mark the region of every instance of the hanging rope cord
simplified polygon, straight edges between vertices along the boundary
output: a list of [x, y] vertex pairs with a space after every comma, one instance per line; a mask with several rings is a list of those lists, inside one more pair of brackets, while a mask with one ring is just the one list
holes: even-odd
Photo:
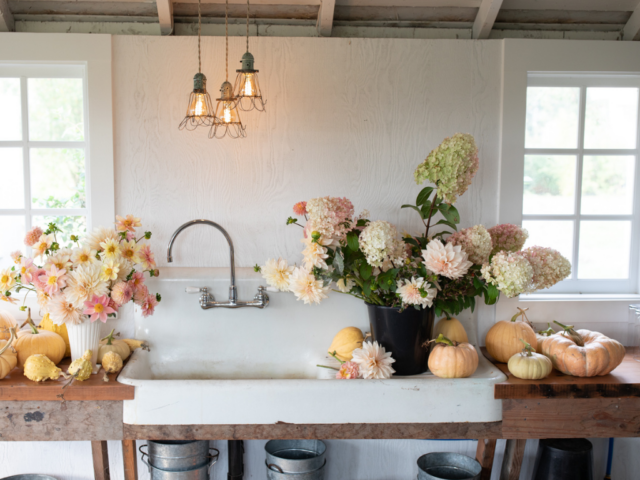
[[228, 82], [228, 0], [226, 0], [225, 11], [225, 27], [226, 55], [225, 60], [226, 66], [225, 64], [226, 72], [226, 79]]
[[199, 69], [199, 73], [201, 73], [201, 0], [198, 0], [198, 55]]
[[249, 52], [249, 0], [247, 0], [247, 14], [246, 33], [246, 51]]

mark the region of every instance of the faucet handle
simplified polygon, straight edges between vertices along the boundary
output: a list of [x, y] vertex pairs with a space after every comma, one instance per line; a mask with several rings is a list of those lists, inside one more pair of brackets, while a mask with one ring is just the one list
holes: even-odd
[[185, 288], [185, 292], [189, 294], [206, 293], [207, 293], [207, 288], [205, 287], [195, 287], [189, 286]]

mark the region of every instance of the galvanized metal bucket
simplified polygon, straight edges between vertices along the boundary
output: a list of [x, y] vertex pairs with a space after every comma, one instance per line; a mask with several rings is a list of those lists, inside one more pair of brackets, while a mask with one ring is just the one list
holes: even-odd
[[479, 462], [472, 458], [462, 454], [446, 452], [436, 453], [423, 454], [417, 461], [419, 469], [418, 480], [479, 480], [482, 468]]
[[56, 478], [48, 475], [38, 474], [18, 474], [2, 478], [1, 480], [56, 480]]
[[210, 455], [209, 441], [148, 441], [147, 445], [148, 453], [143, 450], [146, 445], [142, 445], [139, 449], [143, 456], [149, 456], [149, 465], [163, 470], [174, 471], [190, 470], [207, 465], [212, 458], [217, 457], [217, 454]]
[[[219, 452], [217, 449], [208, 447], [208, 441], [204, 441], [207, 447], [204, 457], [204, 463], [198, 460], [201, 456], [192, 455], [188, 457], [151, 457], [150, 454], [142, 450], [145, 445], [140, 446], [139, 450], [142, 455], [142, 460], [147, 466], [152, 480], [209, 480], [210, 470], [213, 465], [218, 462]], [[157, 465], [158, 461], [151, 463], [152, 458], [161, 458], [160, 463], [174, 467], [174, 468], [161, 468]], [[202, 464], [185, 468], [175, 468], [180, 466], [184, 467], [188, 462], [184, 459], [191, 459], [188, 461]], [[171, 459], [177, 460], [174, 463], [170, 462]], [[153, 450], [149, 445], [149, 453]], [[212, 450], [216, 452], [212, 455], [210, 452]], [[144, 458], [149, 456], [149, 462]], [[184, 444], [188, 442], [180, 442]]]
[[215, 461], [194, 469], [178, 471], [171, 471], [159, 469], [147, 463], [151, 476], [151, 480], [210, 480], [210, 470]]
[[281, 474], [297, 474], [317, 471], [323, 467], [325, 463], [326, 444], [319, 440], [270, 440], [265, 446], [268, 469]]
[[313, 471], [301, 473], [285, 473], [277, 466], [273, 464], [268, 464], [266, 461], [267, 473], [267, 480], [324, 480], [324, 476], [326, 461], [326, 459], [319, 469]]

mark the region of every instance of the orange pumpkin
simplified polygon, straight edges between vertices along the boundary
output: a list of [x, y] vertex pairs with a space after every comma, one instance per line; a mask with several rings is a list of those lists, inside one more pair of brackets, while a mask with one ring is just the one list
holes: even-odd
[[492, 357], [497, 361], [503, 363], [507, 363], [512, 356], [522, 351], [522, 340], [527, 341], [535, 350], [537, 347], [537, 339], [534, 331], [529, 324], [523, 321], [517, 322], [518, 317], [526, 317], [525, 313], [526, 309], [520, 309], [509, 321], [500, 321], [493, 325], [485, 337], [485, 342], [487, 350]]
[[439, 333], [438, 338], [434, 340], [435, 344], [432, 348], [429, 356], [428, 363], [429, 370], [435, 375], [441, 378], [463, 378], [468, 377], [476, 371], [479, 363], [479, 359], [475, 347], [468, 343], [459, 343], [451, 340]]
[[66, 349], [66, 345], [63, 339], [59, 334], [46, 330], [38, 330], [31, 320], [30, 315], [30, 310], [29, 308], [28, 319], [28, 329], [19, 331], [16, 339], [13, 344], [18, 356], [18, 366], [22, 369], [28, 357], [35, 354], [41, 354], [47, 356], [54, 364], [58, 364], [64, 357]]
[[13, 327], [17, 329], [18, 325], [15, 319], [12, 314], [7, 311], [0, 311], [0, 340], [10, 340], [11, 336], [9, 329]]
[[600, 333], [582, 329], [575, 331], [572, 326], [566, 326], [554, 321], [564, 329], [564, 331], [553, 335], [544, 340], [539, 351], [550, 359], [555, 369], [565, 374], [580, 377], [589, 377], [607, 375], [621, 363], [625, 354], [625, 349], [622, 344]]

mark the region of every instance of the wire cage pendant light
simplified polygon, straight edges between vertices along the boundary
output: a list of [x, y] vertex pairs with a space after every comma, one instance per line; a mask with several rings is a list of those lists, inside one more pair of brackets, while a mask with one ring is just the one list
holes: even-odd
[[246, 52], [243, 56], [241, 62], [241, 69], [236, 70], [237, 75], [234, 87], [234, 93], [237, 100], [238, 108], [244, 111], [256, 110], [264, 113], [266, 101], [263, 100], [258, 78], [258, 70], [254, 70], [254, 57], [249, 51], [249, 0], [247, 0], [247, 20], [246, 25], [247, 29], [246, 40]]
[[225, 39], [226, 55], [225, 59], [226, 71], [226, 79], [223, 83], [220, 89], [221, 95], [217, 100], [217, 104], [215, 114], [215, 120], [209, 131], [209, 138], [222, 138], [228, 135], [232, 138], [244, 138], [246, 134], [245, 128], [242, 124], [239, 112], [237, 106], [237, 100], [234, 95], [233, 87], [228, 80], [228, 0], [226, 0], [225, 11]]
[[195, 130], [198, 126], [211, 127], [215, 122], [214, 111], [210, 97], [206, 89], [206, 77], [201, 71], [201, 0], [198, 0], [198, 57], [199, 71], [194, 77], [194, 89], [190, 95], [186, 115], [179, 126], [180, 131], [186, 128], [189, 131]]

